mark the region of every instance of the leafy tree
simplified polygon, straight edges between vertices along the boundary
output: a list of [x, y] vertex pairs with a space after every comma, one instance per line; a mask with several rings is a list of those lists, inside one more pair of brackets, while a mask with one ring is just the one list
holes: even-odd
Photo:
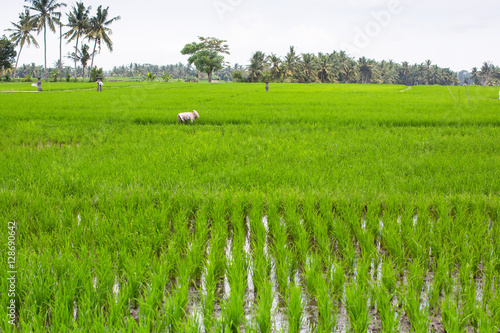
[[29, 10], [33, 10], [36, 14], [32, 16], [31, 24], [34, 26], [39, 33], [43, 28], [44, 34], [44, 76], [47, 80], [47, 57], [46, 36], [47, 24], [51, 31], [55, 33], [55, 25], [60, 23], [61, 12], [55, 12], [59, 7], [66, 6], [64, 3], [57, 3], [57, 0], [29, 0], [32, 6], [24, 6]]
[[15, 29], [5, 29], [8, 31], [12, 31], [12, 33], [9, 37], [16, 47], [18, 46], [20, 47], [16, 61], [13, 77], [15, 79], [19, 59], [20, 55], [25, 44], [28, 46], [32, 44], [39, 48], [39, 45], [36, 40], [32, 34], [34, 28], [32, 24], [30, 15], [29, 10], [24, 10], [26, 11], [19, 15], [19, 22], [17, 23], [11, 22]]
[[59, 77], [59, 73], [58, 69], [54, 68], [50, 73], [50, 78], [54, 81], [52, 82], [56, 82], [58, 77]]
[[17, 53], [15, 50], [14, 44], [6, 38], [5, 34], [0, 40], [0, 71], [2, 75], [12, 68], [12, 64]]
[[222, 40], [212, 37], [198, 37], [201, 42], [194, 42], [185, 45], [181, 52], [184, 55], [191, 55], [188, 59], [188, 65], [194, 64], [197, 70], [208, 75], [208, 82], [212, 81], [213, 72], [222, 69], [224, 65], [224, 57], [220, 54], [230, 54], [228, 45], [226, 44], [227, 40]]
[[[77, 2], [75, 7], [74, 5], [69, 13], [67, 13], [68, 22], [67, 26], [71, 29], [63, 35], [68, 39], [68, 43], [76, 39], [75, 50], [74, 54], [78, 54], [78, 44], [80, 36], [86, 35], [88, 28], [89, 30], [90, 24], [89, 14], [90, 12], [91, 6], [87, 7], [81, 2]], [[74, 62], [75, 70], [74, 77], [76, 83], [77, 80], [77, 60], [78, 59], [74, 58]]]
[[231, 74], [233, 81], [238, 82], [243, 82], [245, 80], [244, 77], [244, 72], [240, 70], [234, 70]]
[[99, 6], [97, 10], [96, 16], [90, 19], [90, 27], [87, 33], [87, 37], [94, 40], [94, 45], [92, 55], [91, 67], [93, 71], [94, 65], [94, 58], [96, 51], [96, 46], [99, 45], [99, 53], [103, 42], [111, 53], [113, 50], [113, 44], [111, 38], [108, 36], [112, 34], [112, 30], [108, 26], [115, 21], [120, 20], [120, 16], [118, 16], [108, 19], [108, 13], [109, 7], [102, 9], [102, 6]]
[[94, 66], [91, 71], [90, 77], [90, 81], [93, 82], [97, 81], [97, 77], [102, 77], [103, 75], [103, 68], [99, 68], [99, 69], [95, 66]]

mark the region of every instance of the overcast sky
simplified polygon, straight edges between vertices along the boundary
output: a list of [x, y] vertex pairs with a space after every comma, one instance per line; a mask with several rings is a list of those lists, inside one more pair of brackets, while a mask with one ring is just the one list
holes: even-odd
[[[226, 58], [231, 64], [247, 65], [253, 52], [260, 50], [268, 54], [272, 52], [283, 57], [292, 44], [299, 53], [331, 52], [335, 50], [346, 50], [352, 56], [400, 62], [421, 63], [429, 59], [435, 64], [457, 71], [481, 66], [485, 60], [500, 66], [500, 0], [455, 1], [445, 0], [308, 0], [191, 0], [173, 1], [151, 0], [134, 1], [124, 0], [83, 0], [84, 4], [92, 6], [92, 16], [99, 5], [108, 6], [111, 17], [121, 15], [121, 20], [112, 24], [114, 48], [112, 53], [103, 47], [94, 64], [107, 70], [116, 65], [135, 63], [147, 63], [163, 65], [187, 61], [187, 57], [179, 54], [184, 45], [197, 40], [197, 36], [210, 36], [227, 40], [232, 54]], [[11, 21], [17, 22], [19, 14], [27, 3], [20, 0], [2, 2], [0, 14], [0, 34], [10, 34], [4, 30], [11, 27]], [[43, 64], [43, 32], [36, 37], [41, 47], [23, 49], [19, 63], [30, 63]], [[58, 45], [58, 35], [51, 33], [47, 37], [48, 66], [52, 66], [59, 56]], [[63, 56], [74, 49], [74, 42], [63, 45]], [[68, 12], [75, 2], [67, 2], [68, 7], [62, 11]], [[66, 65], [73, 65], [69, 59], [64, 59]], [[65, 15], [63, 22], [68, 22]]]

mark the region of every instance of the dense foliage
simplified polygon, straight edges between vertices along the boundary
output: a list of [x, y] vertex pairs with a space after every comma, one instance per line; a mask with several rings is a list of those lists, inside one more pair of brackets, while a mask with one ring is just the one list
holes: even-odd
[[0, 40], [0, 72], [3, 76], [8, 70], [10, 70], [12, 66], [12, 64], [17, 53], [16, 53], [13, 43], [11, 43], [4, 35]]

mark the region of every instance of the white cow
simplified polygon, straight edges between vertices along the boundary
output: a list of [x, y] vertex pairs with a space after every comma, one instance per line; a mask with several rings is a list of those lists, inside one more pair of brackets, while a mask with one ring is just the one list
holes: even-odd
[[192, 110], [194, 111], [192, 112], [179, 113], [177, 116], [178, 124], [182, 123], [180, 122], [185, 122], [189, 120], [193, 123], [194, 119], [199, 118], [199, 115], [196, 110]]

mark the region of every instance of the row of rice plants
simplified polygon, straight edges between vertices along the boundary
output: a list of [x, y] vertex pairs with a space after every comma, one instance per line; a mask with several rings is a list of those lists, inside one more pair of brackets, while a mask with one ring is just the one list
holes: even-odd
[[[43, 202], [31, 202], [29, 211], [19, 204], [16, 212], [6, 210], [7, 216], [37, 213], [37, 207], [44, 213], [32, 218], [34, 224], [18, 226], [22, 246], [18, 252], [19, 274], [19, 327], [28, 330], [97, 327], [143, 327], [147, 329], [187, 330], [242, 329], [267, 331], [282, 328], [294, 332], [308, 327], [324, 331], [345, 324], [351, 330], [362, 331], [371, 325], [386, 327], [391, 332], [407, 325], [413, 330], [429, 329], [430, 318], [436, 317], [451, 331], [454, 327], [493, 328], [500, 315], [499, 294], [498, 208], [477, 204], [440, 200], [399, 203], [395, 201], [363, 205], [361, 201], [332, 200], [323, 197], [315, 201], [289, 195], [284, 200], [244, 197], [188, 201], [176, 199], [149, 205], [122, 203], [123, 210], [113, 202], [101, 203], [98, 207], [66, 202], [62, 211], [58, 205], [42, 210]], [[254, 294], [249, 296], [252, 283]]]

